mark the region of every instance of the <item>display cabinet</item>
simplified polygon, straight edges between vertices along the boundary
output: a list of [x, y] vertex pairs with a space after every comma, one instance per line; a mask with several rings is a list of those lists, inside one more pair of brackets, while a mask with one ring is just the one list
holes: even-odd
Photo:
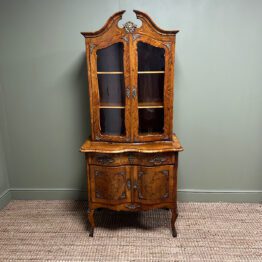
[[91, 129], [91, 138], [87, 140], [81, 148], [81, 152], [85, 153], [87, 164], [89, 212], [88, 216], [91, 227], [90, 236], [93, 236], [95, 224], [93, 215], [95, 209], [103, 207], [115, 210], [137, 211], [155, 208], [169, 208], [173, 212], [171, 221], [173, 236], [176, 236], [175, 223], [177, 212], [176, 195], [178, 152], [183, 150], [177, 138], [173, 133], [174, 62], [176, 31], [165, 31], [156, 26], [149, 16], [139, 11], [134, 10], [138, 19], [142, 21], [141, 27], [137, 27], [133, 22], [127, 22], [121, 27], [119, 23], [124, 11], [114, 14], [100, 30], [92, 33], [84, 32], [88, 70], [88, 80], [90, 103]]

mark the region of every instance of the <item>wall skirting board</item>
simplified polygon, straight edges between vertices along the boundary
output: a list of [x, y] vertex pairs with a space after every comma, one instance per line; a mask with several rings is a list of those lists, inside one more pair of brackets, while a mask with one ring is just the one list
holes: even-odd
[[[0, 209], [4, 207], [11, 200], [87, 200], [87, 192], [84, 190], [69, 188], [11, 188], [0, 195]], [[178, 192], [178, 201], [185, 202], [253, 202], [262, 203], [262, 190], [253, 191], [235, 190], [210, 190], [180, 189]]]
[[1, 209], [7, 205], [12, 199], [11, 191], [8, 189], [4, 191], [0, 196], [0, 209]]

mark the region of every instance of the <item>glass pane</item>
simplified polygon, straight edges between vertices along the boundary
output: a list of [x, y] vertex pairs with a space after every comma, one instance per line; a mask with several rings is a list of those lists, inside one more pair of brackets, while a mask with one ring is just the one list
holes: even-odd
[[164, 109], [162, 108], [147, 108], [145, 109], [139, 109], [139, 132], [140, 134], [157, 133], [163, 133], [164, 123]]
[[162, 48], [155, 47], [149, 44], [141, 42], [138, 42], [137, 46], [138, 54], [138, 71], [164, 71], [165, 69], [165, 55], [164, 57], [165, 50]]
[[164, 74], [138, 74], [138, 102], [141, 103], [159, 103], [163, 104], [163, 100], [164, 80]]
[[124, 105], [125, 103], [125, 93], [124, 78], [123, 74], [119, 75], [103, 74], [99, 74], [98, 77], [99, 92], [100, 98], [100, 105]]
[[119, 71], [123, 72], [123, 43], [118, 43], [114, 44], [106, 48], [100, 49], [97, 52], [97, 71], [100, 72]]
[[164, 72], [165, 68], [165, 51], [163, 48], [155, 47], [149, 44], [141, 42], [138, 42], [137, 46], [138, 56], [138, 91], [139, 129], [138, 131], [140, 135], [155, 134], [162, 134], [164, 130], [164, 80], [165, 76]]
[[103, 108], [104, 109], [100, 109], [100, 122], [101, 132], [102, 134], [113, 135], [125, 135], [125, 110], [123, 109]]

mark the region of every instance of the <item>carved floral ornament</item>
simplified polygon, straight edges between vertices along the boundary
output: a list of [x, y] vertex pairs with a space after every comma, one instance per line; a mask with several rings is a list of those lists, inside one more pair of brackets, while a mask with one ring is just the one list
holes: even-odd
[[137, 25], [130, 21], [127, 22], [123, 25], [125, 30], [126, 30], [127, 33], [129, 33], [133, 34], [135, 31], [137, 27]]

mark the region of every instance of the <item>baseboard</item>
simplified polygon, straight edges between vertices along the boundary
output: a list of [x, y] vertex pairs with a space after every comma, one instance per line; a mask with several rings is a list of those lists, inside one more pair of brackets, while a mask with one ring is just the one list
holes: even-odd
[[240, 202], [247, 203], [262, 203], [262, 190], [205, 190], [185, 189], [182, 189], [178, 190], [178, 201], [185, 202], [231, 202], [242, 203]]
[[12, 193], [12, 199], [17, 200], [86, 200], [87, 198], [87, 192], [83, 190], [70, 188], [11, 188], [10, 190]]
[[[185, 202], [254, 202], [258, 203], [262, 201], [262, 190], [253, 191], [235, 190], [208, 190], [182, 189], [178, 189], [178, 201]], [[61, 200], [65, 199], [80, 200], [87, 200], [87, 192], [84, 190], [68, 188], [11, 188], [10, 190], [12, 193], [12, 199], [32, 199]]]
[[8, 189], [4, 191], [0, 196], [0, 209], [4, 208], [11, 200], [12, 198], [11, 191]]

